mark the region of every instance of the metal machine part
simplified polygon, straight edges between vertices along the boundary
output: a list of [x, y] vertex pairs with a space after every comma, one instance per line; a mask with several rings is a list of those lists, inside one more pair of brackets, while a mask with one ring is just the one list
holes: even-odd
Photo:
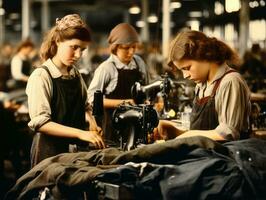
[[184, 79], [173, 80], [169, 77], [167, 73], [162, 75], [162, 79], [156, 81], [148, 85], [143, 86], [137, 82], [132, 86], [131, 91], [132, 97], [136, 103], [143, 103], [148, 100], [150, 103], [155, 105], [160, 104], [160, 110], [161, 111], [157, 110], [159, 114], [160, 118], [167, 119], [172, 117], [169, 114], [170, 111], [174, 111], [175, 115], [173, 118], [176, 118], [177, 113], [183, 112], [185, 107], [190, 106], [191, 108], [194, 95], [194, 89], [195, 85], [192, 81]]
[[148, 85], [144, 86], [143, 86], [138, 82], [137, 82], [133, 85], [131, 89], [131, 93], [132, 97], [137, 104], [144, 103], [145, 100], [151, 100], [155, 99], [158, 92], [161, 92], [163, 96], [168, 96], [166, 95], [170, 92], [171, 86], [171, 81], [167, 73], [164, 75], [162, 75], [162, 79], [160, 80], [158, 80]]
[[120, 137], [120, 145], [123, 150], [129, 150], [133, 149], [142, 144], [148, 144], [152, 133], [154, 128], [158, 125], [159, 121], [157, 113], [153, 106], [151, 105], [142, 104], [134, 106], [129, 104], [122, 104], [113, 112], [113, 126], [117, 131]]

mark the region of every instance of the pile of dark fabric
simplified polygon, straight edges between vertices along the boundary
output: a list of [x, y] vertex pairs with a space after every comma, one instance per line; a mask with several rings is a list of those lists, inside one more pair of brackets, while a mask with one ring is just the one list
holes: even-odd
[[265, 189], [266, 181], [266, 141], [255, 138], [221, 144], [204, 137], [193, 137], [171, 140], [161, 143], [148, 145], [126, 152], [113, 148], [76, 153], [68, 153], [49, 158], [41, 162], [18, 180], [16, 184], [7, 194], [6, 199], [38, 199], [39, 192], [45, 188], [48, 188], [54, 199], [82, 199], [85, 191], [89, 199], [97, 199], [97, 193], [94, 186], [95, 181], [116, 184], [128, 188], [132, 193], [131, 199], [143, 199], [147, 198], [156, 199], [266, 199], [266, 193]]

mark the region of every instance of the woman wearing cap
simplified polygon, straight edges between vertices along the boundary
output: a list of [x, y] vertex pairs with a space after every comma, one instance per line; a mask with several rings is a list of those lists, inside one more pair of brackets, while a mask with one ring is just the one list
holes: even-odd
[[182, 71], [184, 78], [192, 80], [196, 83], [194, 104], [190, 121], [190, 131], [182, 131], [178, 129], [169, 121], [160, 121], [158, 128], [159, 134], [164, 138], [172, 138], [178, 136], [177, 138], [195, 136], [205, 136], [218, 141], [232, 140], [236, 140], [244, 137], [247, 133], [249, 126], [250, 100], [250, 93], [247, 85], [239, 73], [234, 70], [231, 66], [236, 66], [239, 62], [238, 55], [227, 45], [223, 42], [214, 38], [210, 38], [203, 33], [198, 31], [187, 30], [178, 34], [171, 44], [169, 59], [169, 65]]
[[88, 89], [89, 101], [91, 104], [93, 101], [93, 96], [96, 90], [100, 90], [104, 94], [104, 98], [105, 118], [103, 123], [105, 138], [114, 142], [118, 142], [118, 138], [113, 134], [112, 135], [113, 129], [111, 123], [111, 118], [113, 110], [120, 104], [125, 101], [129, 102], [134, 103], [131, 97], [131, 88], [133, 84], [137, 81], [142, 81], [142, 85], [147, 83], [147, 77], [146, 66], [144, 62], [141, 57], [135, 54], [139, 41], [139, 37], [134, 27], [129, 24], [125, 23], [121, 23], [114, 27], [111, 31], [109, 35], [108, 40], [110, 47], [111, 54], [108, 59], [101, 64], [96, 70], [92, 81]]
[[[29, 114], [31, 119], [28, 125], [35, 132], [32, 145], [31, 154], [32, 167], [47, 157], [55, 156], [60, 153], [64, 153], [69, 152], [70, 145], [85, 146], [92, 142], [97, 148], [104, 148], [105, 146], [101, 136], [101, 132], [91, 114], [91, 110], [87, 101], [87, 88], [84, 81], [75, 65], [81, 56], [84, 49], [85, 51], [91, 40], [91, 35], [87, 26], [77, 14], [67, 15], [61, 19], [57, 19], [55, 25], [48, 33], [44, 39], [40, 49], [40, 56], [45, 62], [32, 73], [29, 78], [26, 90], [28, 96]], [[90, 123], [90, 129], [88, 132], [85, 117], [86, 113]]]

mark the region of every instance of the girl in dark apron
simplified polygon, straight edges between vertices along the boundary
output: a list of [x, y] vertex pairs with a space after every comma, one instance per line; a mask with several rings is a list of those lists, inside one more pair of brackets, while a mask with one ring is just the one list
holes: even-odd
[[96, 123], [89, 110], [87, 114], [90, 124], [90, 131], [87, 130], [85, 115], [87, 107], [87, 100], [86, 85], [78, 71], [74, 65], [82, 55], [82, 51], [87, 47], [91, 39], [90, 32], [87, 26], [77, 14], [68, 15], [61, 19], [57, 19], [56, 24], [51, 30], [43, 42], [40, 50], [41, 58], [45, 60], [42, 66], [36, 69], [30, 76], [27, 86], [26, 92], [28, 96], [29, 112], [31, 120], [29, 123], [29, 127], [34, 130], [35, 134], [33, 140], [31, 152], [31, 162], [33, 166], [46, 158], [62, 153], [69, 152], [70, 145], [85, 146], [91, 143], [97, 148], [104, 148], [105, 146], [101, 136], [99, 127], [97, 127]]
[[249, 89], [247, 85], [240, 75], [234, 69], [228, 66], [237, 66], [239, 63], [239, 57], [230, 47], [223, 42], [214, 38], [210, 38], [203, 33], [198, 31], [187, 30], [179, 33], [171, 43], [169, 59], [169, 65], [182, 71], [185, 78], [195, 81], [197, 84], [196, 89], [196, 93], [191, 114], [190, 123], [190, 130], [186, 131], [181, 131], [172, 123], [165, 121], [160, 121], [158, 128], [159, 133], [164, 138], [200, 136], [204, 136], [219, 141], [235, 140], [247, 137], [249, 132], [250, 95]]
[[100, 90], [104, 94], [104, 98], [103, 102], [104, 106], [104, 119], [102, 125], [104, 132], [104, 136], [108, 143], [114, 145], [119, 146], [119, 137], [116, 132], [112, 124], [112, 118], [113, 112], [121, 103], [126, 102], [133, 104], [135, 104], [131, 95], [131, 87], [137, 82], [145, 83], [147, 75], [146, 72], [146, 66], [144, 62], [140, 56], [136, 55], [136, 52], [139, 41], [139, 37], [134, 27], [129, 24], [125, 23], [121, 23], [114, 27], [111, 31], [109, 35], [108, 40], [110, 46], [111, 54], [107, 60], [102, 63], [96, 70], [92, 81], [90, 85], [88, 90], [88, 94], [92, 97], [96, 90]]

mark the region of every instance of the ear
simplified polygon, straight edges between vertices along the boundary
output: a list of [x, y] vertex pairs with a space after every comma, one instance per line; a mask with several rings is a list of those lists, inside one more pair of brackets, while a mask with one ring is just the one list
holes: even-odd
[[58, 48], [60, 41], [58, 40], [56, 40], [55, 43]]

